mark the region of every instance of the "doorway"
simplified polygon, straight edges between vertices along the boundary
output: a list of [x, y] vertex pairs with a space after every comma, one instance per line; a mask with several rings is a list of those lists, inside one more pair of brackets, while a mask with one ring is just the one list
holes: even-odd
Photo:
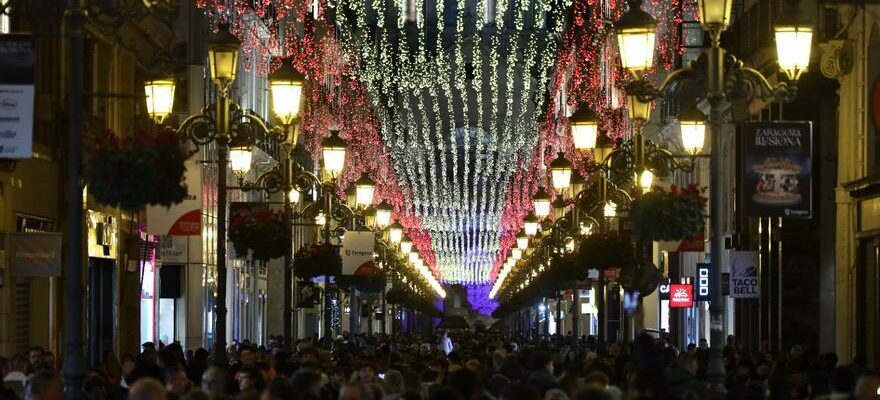
[[88, 311], [88, 336], [90, 365], [98, 365], [106, 351], [114, 351], [114, 346], [116, 323], [114, 316], [114, 312], [116, 304], [115, 279], [115, 261], [111, 259], [89, 258]]
[[860, 260], [856, 274], [857, 289], [856, 314], [857, 333], [856, 337], [857, 343], [856, 356], [865, 357], [869, 368], [875, 369], [880, 367], [880, 236], [875, 236], [868, 238], [862, 239], [860, 245]]

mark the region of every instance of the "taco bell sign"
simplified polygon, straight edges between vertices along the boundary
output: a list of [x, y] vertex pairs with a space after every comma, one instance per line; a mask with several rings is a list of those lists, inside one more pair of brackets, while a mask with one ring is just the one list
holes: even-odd
[[760, 284], [758, 270], [758, 258], [756, 252], [738, 251], [733, 251], [729, 253], [730, 278], [730, 297], [735, 298], [760, 298]]

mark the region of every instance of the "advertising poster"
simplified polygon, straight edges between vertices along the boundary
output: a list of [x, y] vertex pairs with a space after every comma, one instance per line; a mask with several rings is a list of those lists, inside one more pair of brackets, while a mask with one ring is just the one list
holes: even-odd
[[364, 231], [348, 231], [344, 237], [341, 251], [342, 259], [342, 275], [352, 275], [371, 276], [376, 274], [374, 262], [375, 233]]
[[31, 35], [23, 34], [2, 34], [0, 38], [0, 159], [28, 159], [32, 157], [33, 130], [35, 85], [34, 77], [35, 57], [34, 39]]
[[320, 295], [319, 289], [315, 286], [313, 282], [309, 280], [301, 280], [297, 282], [297, 287], [296, 308], [311, 308], [318, 304], [319, 295]]
[[743, 206], [747, 215], [753, 217], [769, 217], [812, 218], [812, 122], [802, 122], [778, 121], [780, 122], [748, 122], [743, 125]]
[[729, 277], [730, 297], [737, 298], [760, 298], [760, 293], [759, 273], [758, 264], [758, 256], [756, 252], [742, 251], [731, 251], [729, 254], [729, 264], [730, 272]]
[[202, 168], [197, 160], [186, 160], [186, 171], [184, 176], [187, 194], [183, 201], [170, 207], [156, 206], [150, 206], [146, 207], [147, 219], [147, 232], [157, 235], [180, 236], [197, 236], [202, 235], [201, 213], [202, 209]]

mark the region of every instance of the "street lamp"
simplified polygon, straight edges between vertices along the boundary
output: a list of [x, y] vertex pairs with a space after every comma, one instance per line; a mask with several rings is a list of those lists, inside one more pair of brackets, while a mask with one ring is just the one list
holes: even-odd
[[372, 204], [375, 186], [375, 182], [365, 173], [355, 182], [356, 198], [356, 204], [360, 207], [365, 207]]
[[798, 8], [782, 14], [781, 18], [776, 23], [774, 27], [778, 62], [780, 67], [790, 80], [797, 80], [807, 68], [810, 58], [813, 29], [812, 25]]
[[550, 213], [551, 196], [547, 192], [542, 186], [535, 195], [533, 199], [534, 207], [534, 214], [540, 219], [546, 218]]
[[617, 32], [617, 38], [622, 66], [635, 74], [648, 69], [653, 66], [654, 47], [656, 32], [656, 21], [647, 13], [641, 10], [641, 1], [635, 0], [627, 0], [629, 10], [623, 14], [615, 25]]
[[644, 168], [639, 176], [639, 185], [643, 192], [649, 192], [653, 184], [654, 175], [652, 171], [646, 168]]
[[[304, 75], [300, 73], [289, 63], [282, 63], [281, 67], [269, 76], [269, 80], [270, 92], [272, 96], [273, 109], [278, 119], [285, 125], [289, 125], [299, 116], [304, 79]], [[296, 143], [296, 138], [291, 142]]]
[[603, 213], [604, 217], [609, 218], [617, 217], [616, 216], [616, 212], [617, 206], [614, 202], [610, 201], [606, 202], [603, 208]]
[[253, 152], [253, 141], [249, 138], [240, 136], [231, 140], [229, 144], [229, 154], [230, 164], [232, 171], [240, 176], [247, 174], [251, 167]]
[[523, 253], [522, 250], [516, 247], [515, 247], [511, 249], [511, 259], [516, 260], [522, 259], [521, 258]]
[[550, 164], [549, 168], [550, 168], [552, 184], [557, 193], [560, 194], [569, 187], [571, 179], [571, 175], [573, 167], [571, 161], [567, 160], [562, 152], [559, 152], [556, 159]]
[[403, 232], [403, 226], [397, 222], [389, 226], [388, 229], [389, 237], [389, 241], [393, 244], [400, 244], [402, 240]]
[[552, 207], [554, 218], [554, 220], [558, 220], [564, 217], [567, 211], [567, 206], [568, 208], [569, 203], [565, 201], [561, 195], [558, 195], [552, 203]]
[[210, 74], [211, 78], [220, 89], [222, 94], [225, 95], [228, 85], [235, 80], [238, 63], [239, 50], [241, 43], [237, 38], [230, 33], [227, 26], [221, 25], [218, 32], [214, 34], [207, 44]]
[[524, 230], [521, 230], [516, 236], [516, 247], [521, 250], [525, 251], [529, 246], [529, 237]]
[[724, 30], [726, 29], [730, 22], [731, 16], [732, 0], [698, 0], [699, 5], [700, 20], [705, 29], [710, 31], [715, 29]]
[[300, 192], [295, 188], [291, 188], [288, 193], [288, 199], [291, 204], [295, 204], [299, 202], [300, 196]]
[[574, 148], [581, 151], [592, 150], [596, 145], [598, 129], [598, 115], [586, 106], [580, 106], [574, 114], [569, 119], [570, 129], [573, 141]]
[[171, 113], [173, 109], [173, 105], [175, 86], [173, 79], [156, 79], [145, 82], [144, 86], [146, 98], [146, 105], [148, 114], [155, 120], [157, 124], [161, 123], [167, 115]]
[[345, 162], [345, 158], [347, 146], [346, 142], [339, 137], [339, 130], [331, 130], [329, 137], [323, 140], [321, 144], [324, 163], [324, 169], [334, 177], [343, 170]]
[[524, 232], [529, 236], [535, 236], [539, 228], [539, 221], [537, 217], [534, 212], [530, 212], [524, 219]]
[[706, 120], [705, 116], [700, 110], [695, 107], [690, 107], [681, 111], [678, 116], [680, 129], [682, 145], [686, 151], [694, 155], [698, 154], [703, 150], [705, 138]]
[[393, 208], [390, 204], [383, 200], [376, 208], [376, 225], [380, 228], [384, 228], [388, 226], [391, 222]]
[[403, 235], [399, 243], [401, 253], [407, 254], [411, 252], [413, 245], [413, 244], [409, 236], [410, 235]]

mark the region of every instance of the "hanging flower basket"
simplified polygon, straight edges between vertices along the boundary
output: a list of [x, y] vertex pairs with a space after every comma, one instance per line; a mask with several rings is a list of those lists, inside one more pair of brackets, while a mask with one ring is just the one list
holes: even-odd
[[327, 275], [340, 275], [342, 266], [342, 261], [339, 252], [339, 248], [330, 244], [317, 244], [313, 243], [304, 246], [299, 249], [294, 256], [293, 265], [294, 274], [299, 277], [305, 279], [310, 279], [318, 276]]
[[691, 239], [705, 230], [706, 208], [705, 210], [706, 200], [701, 189], [694, 184], [682, 189], [673, 186], [670, 191], [656, 190], [645, 194], [633, 201], [630, 216], [634, 230], [639, 239], [650, 241], [674, 241]]
[[578, 253], [580, 264], [585, 270], [595, 269], [602, 271], [611, 268], [627, 268], [636, 264], [633, 245], [631, 241], [627, 238], [615, 235], [603, 234], [593, 234], [584, 238], [581, 242]]
[[95, 148], [88, 160], [88, 168], [86, 176], [88, 191], [98, 203], [131, 211], [138, 211], [149, 205], [158, 205], [168, 207], [181, 202], [187, 196], [187, 188], [184, 183], [185, 161], [191, 155], [180, 142], [175, 132], [168, 130], [157, 133], [140, 132], [132, 137], [121, 138], [108, 130], [95, 144]]
[[241, 258], [250, 255], [252, 259], [260, 261], [267, 261], [273, 258], [283, 257], [288, 246], [291, 246], [292, 239], [290, 226], [285, 221], [282, 213], [266, 209], [258, 209], [235, 212], [230, 219], [228, 238], [232, 242], [237, 256]]

